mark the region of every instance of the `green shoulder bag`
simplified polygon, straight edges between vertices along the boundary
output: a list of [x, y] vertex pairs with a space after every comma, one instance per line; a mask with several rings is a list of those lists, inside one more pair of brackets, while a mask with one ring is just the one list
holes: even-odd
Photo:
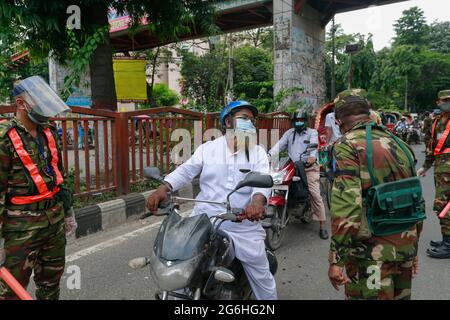
[[373, 235], [378, 236], [384, 236], [401, 233], [408, 230], [416, 224], [426, 218], [425, 209], [425, 203], [423, 197], [421, 184], [419, 179], [415, 174], [414, 162], [409, 151], [393, 134], [390, 134], [408, 158], [413, 177], [407, 178], [392, 182], [386, 183], [378, 183], [373, 171], [372, 127], [377, 125], [366, 125], [367, 158], [368, 170], [371, 178], [372, 186], [368, 191], [366, 196], [367, 218], [369, 228]]

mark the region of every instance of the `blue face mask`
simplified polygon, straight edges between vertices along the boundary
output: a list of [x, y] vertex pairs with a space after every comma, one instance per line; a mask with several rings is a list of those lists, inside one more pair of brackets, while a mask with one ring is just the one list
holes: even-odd
[[256, 129], [251, 120], [247, 120], [238, 118], [236, 120], [235, 130], [241, 132], [249, 133], [254, 134], [256, 133]]
[[302, 127], [306, 124], [302, 121], [297, 121], [293, 124], [297, 127]]

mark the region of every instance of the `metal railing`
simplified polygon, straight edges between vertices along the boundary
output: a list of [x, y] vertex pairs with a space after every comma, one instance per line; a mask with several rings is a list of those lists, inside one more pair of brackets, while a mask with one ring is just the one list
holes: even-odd
[[[66, 117], [52, 119], [58, 128], [62, 150], [62, 159], [67, 183], [72, 186], [76, 197], [80, 197], [112, 191], [119, 195], [128, 193], [131, 186], [144, 180], [143, 173], [143, 168], [147, 166], [158, 166], [164, 174], [172, 171], [176, 166], [171, 159], [171, 151], [178, 141], [172, 141], [171, 137], [176, 129], [184, 129], [193, 137], [197, 135], [192, 144], [191, 152], [203, 142], [205, 130], [220, 127], [219, 113], [202, 113], [169, 107], [155, 108], [137, 111], [123, 112], [116, 112], [78, 107], [72, 107], [71, 113]], [[261, 114], [258, 119], [259, 143], [267, 147], [272, 146], [290, 126], [289, 114], [282, 112], [267, 114]], [[0, 106], [0, 116], [7, 117], [12, 117], [15, 111], [15, 106], [7, 105]]]

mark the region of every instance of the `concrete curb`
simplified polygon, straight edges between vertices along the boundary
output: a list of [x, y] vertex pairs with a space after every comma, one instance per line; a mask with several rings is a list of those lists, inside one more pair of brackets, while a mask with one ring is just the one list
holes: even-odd
[[[149, 195], [153, 193], [156, 190], [150, 190], [145, 192], [129, 194], [113, 200], [86, 207], [77, 209], [75, 211], [75, 216], [78, 224], [78, 228], [75, 236], [78, 238], [101, 231], [109, 230], [130, 221], [139, 219], [139, 217], [147, 212], [145, 205], [145, 201]], [[198, 192], [198, 180], [194, 180], [192, 184], [179, 190], [176, 194], [182, 197], [186, 197], [193, 198]]]

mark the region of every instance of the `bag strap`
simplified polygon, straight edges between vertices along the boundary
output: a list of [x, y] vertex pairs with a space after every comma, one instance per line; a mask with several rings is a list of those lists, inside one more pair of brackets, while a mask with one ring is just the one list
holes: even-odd
[[366, 124], [366, 150], [367, 158], [368, 170], [369, 172], [372, 185], [373, 186], [377, 185], [378, 183], [373, 171], [373, 157], [372, 136], [372, 124], [368, 124], [367, 126]]
[[[372, 134], [372, 127], [379, 128], [384, 128], [374, 124], [366, 124], [366, 149], [368, 168], [371, 180], [373, 186], [379, 184], [374, 174], [373, 169], [373, 157]], [[389, 132], [387, 132], [393, 140], [397, 143], [408, 159], [411, 171], [413, 176], [415, 175], [414, 161], [409, 150], [403, 145], [396, 136]]]

